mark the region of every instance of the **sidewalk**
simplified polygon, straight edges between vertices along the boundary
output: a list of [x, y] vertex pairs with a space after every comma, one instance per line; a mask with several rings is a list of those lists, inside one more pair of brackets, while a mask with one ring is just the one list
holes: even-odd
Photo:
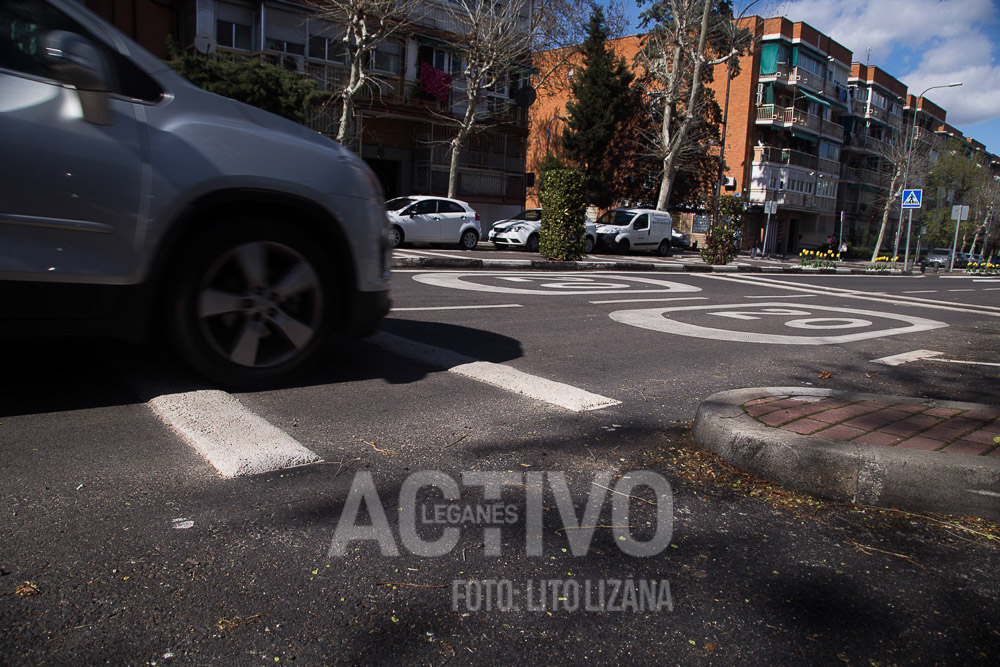
[[[663, 263], [659, 261], [645, 261], [647, 256], [641, 255], [618, 256], [612, 255], [591, 255], [579, 261], [556, 261], [544, 259], [537, 255], [533, 258], [505, 258], [505, 252], [497, 251], [497, 258], [467, 257], [393, 257], [391, 267], [395, 269], [418, 269], [441, 270], [454, 269], [504, 271], [609, 271], [750, 273], [825, 274], [831, 275], [868, 274], [865, 262], [842, 262], [838, 267], [821, 269], [800, 267], [798, 256], [783, 259], [750, 258], [747, 254], [740, 255], [731, 264], [716, 266], [706, 264], [694, 253], [675, 253], [674, 259], [682, 258], [689, 261], [674, 263]], [[872, 274], [881, 275], [909, 276], [917, 274], [921, 271], [918, 266], [910, 270], [903, 270], [890, 274]], [[487, 248], [477, 248], [477, 251], [492, 252]]]
[[1000, 443], [1000, 406], [857, 393], [798, 387], [765, 387], [722, 392], [707, 398], [698, 409], [693, 435], [696, 442], [716, 452], [739, 467], [792, 488], [835, 500], [871, 505], [1000, 518]]

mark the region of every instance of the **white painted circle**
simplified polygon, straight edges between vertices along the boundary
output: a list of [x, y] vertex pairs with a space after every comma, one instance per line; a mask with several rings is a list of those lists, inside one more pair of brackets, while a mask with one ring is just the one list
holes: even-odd
[[814, 318], [808, 319], [792, 320], [784, 323], [787, 327], [803, 329], [837, 329], [858, 328], [868, 326], [873, 326], [873, 321], [857, 318]]
[[[774, 302], [776, 303], [737, 304], [666, 307], [616, 311], [609, 314], [612, 320], [633, 326], [660, 332], [705, 339], [766, 344], [803, 345], [821, 345], [838, 344], [888, 336], [913, 333], [946, 327], [945, 323], [918, 317], [848, 308], [830, 307]], [[670, 319], [671, 314], [685, 312], [699, 312], [740, 320], [772, 320], [776, 316], [795, 314], [809, 315], [814, 312], [859, 315], [863, 318], [820, 318], [796, 320], [809, 323], [821, 320], [845, 323], [851, 320], [853, 328], [868, 320], [864, 318], [889, 320], [905, 323], [905, 326], [826, 336], [798, 336], [705, 327]], [[823, 328], [841, 328], [843, 325]], [[815, 328], [807, 325], [798, 328]]]
[[[429, 285], [454, 289], [505, 294], [534, 295], [589, 295], [612, 294], [689, 293], [702, 291], [700, 287], [666, 280], [636, 276], [609, 275], [603, 273], [598, 276], [539, 273], [430, 272], [412, 275], [415, 281]], [[474, 280], [491, 280], [512, 284], [490, 284]], [[515, 287], [519, 284], [529, 284], [533, 287]]]

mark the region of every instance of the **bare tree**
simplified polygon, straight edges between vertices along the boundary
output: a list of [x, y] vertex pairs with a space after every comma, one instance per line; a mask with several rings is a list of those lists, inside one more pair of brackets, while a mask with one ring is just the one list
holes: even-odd
[[654, 4], [645, 16], [654, 25], [644, 39], [639, 54], [640, 64], [646, 73], [648, 96], [655, 100], [654, 108], [659, 127], [655, 140], [655, 149], [661, 157], [662, 170], [656, 208], [664, 211], [669, 204], [674, 181], [685, 160], [703, 154], [707, 150], [710, 134], [700, 130], [704, 117], [706, 98], [703, 81], [711, 68], [738, 55], [737, 41], [726, 35], [723, 25], [728, 28], [729, 18], [728, 5], [714, 0], [666, 0]]
[[[892, 211], [899, 209], [903, 188], [907, 185], [904, 181], [909, 175], [926, 172], [929, 164], [929, 152], [926, 146], [918, 144], [908, 153], [905, 139], [890, 135], [887, 141], [873, 142], [873, 147], [881, 162], [881, 177], [880, 184], [885, 193], [882, 203], [882, 219], [871, 259], [872, 263], [879, 256]], [[902, 217], [898, 223], [902, 224]]]
[[335, 98], [341, 107], [336, 140], [344, 145], [348, 141], [355, 117], [356, 98], [364, 89], [378, 86], [378, 79], [371, 71], [374, 54], [380, 44], [402, 32], [408, 26], [409, 20], [424, 3], [420, 0], [307, 0], [307, 4], [316, 11], [314, 17], [332, 24], [339, 33], [335, 38], [340, 43], [342, 52], [346, 55], [348, 67], [347, 79], [335, 93]]
[[478, 122], [488, 119], [495, 111], [490, 106], [501, 107], [507, 105], [500, 93], [508, 84], [511, 71], [515, 65], [525, 63], [532, 43], [531, 18], [531, 5], [529, 0], [510, 0], [500, 3], [472, 0], [460, 0], [448, 6], [457, 32], [450, 42], [458, 47], [462, 56], [462, 71], [455, 87], [456, 97], [453, 106], [453, 116], [440, 116], [455, 128], [455, 133], [449, 142], [450, 165], [449, 172], [448, 197], [454, 197], [457, 193], [458, 169], [462, 147]]

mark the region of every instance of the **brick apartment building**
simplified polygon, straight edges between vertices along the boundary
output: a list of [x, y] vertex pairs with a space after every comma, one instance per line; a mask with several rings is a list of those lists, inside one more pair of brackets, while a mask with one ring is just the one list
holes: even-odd
[[[890, 144], [905, 145], [916, 112], [915, 145], [925, 145], [934, 157], [948, 137], [961, 139], [965, 148], [985, 166], [1000, 174], [1000, 158], [986, 152], [984, 147], [946, 123], [946, 111], [925, 98], [917, 99], [908, 93], [906, 85], [878, 67], [855, 62], [851, 51], [809, 25], [780, 18], [764, 19], [756, 16], [743, 19], [741, 24], [757, 38], [754, 48], [739, 60], [739, 74], [730, 83], [725, 159], [727, 168], [723, 191], [738, 195], [750, 203], [741, 235], [744, 250], [763, 243], [767, 218], [763, 203], [776, 201], [777, 211], [771, 218], [770, 249], [790, 254], [820, 245], [830, 236], [854, 246], [872, 243], [880, 225], [888, 185], [884, 156]], [[557, 85], [544, 86], [531, 112], [527, 170], [534, 171], [548, 150], [558, 154], [569, 79], [578, 62], [565, 64]], [[640, 44], [638, 35], [610, 41], [610, 47], [630, 64]], [[720, 106], [725, 105], [726, 65], [718, 65], [710, 85]], [[704, 232], [709, 216], [676, 216], [685, 232]], [[890, 211], [891, 230], [885, 242], [891, 246], [899, 211], [898, 204]], [[906, 187], [921, 187], [925, 174], [911, 174]]]
[[[461, 106], [461, 54], [450, 44], [457, 28], [447, 9], [447, 0], [426, 0], [415, 21], [396, 37], [381, 44], [373, 60], [373, 69], [379, 80], [377, 89], [367, 91], [357, 103], [358, 120], [352, 145], [379, 176], [388, 197], [411, 194], [447, 194], [449, 162], [447, 143], [454, 129], [441, 118]], [[274, 0], [87, 0], [84, 4], [158, 56], [166, 58], [168, 34], [183, 49], [195, 49], [196, 40], [211, 43], [215, 56], [255, 58], [278, 64], [316, 80], [321, 90], [334, 91], [348, 77], [346, 55], [338, 46], [338, 27], [317, 19], [305, 3]], [[486, 224], [522, 210], [525, 197], [525, 166], [528, 112], [512, 99], [523, 72], [515, 75], [510, 85], [492, 91], [487, 107], [487, 122], [471, 136], [460, 157], [457, 196], [471, 203]], [[420, 75], [422, 62], [452, 77], [449, 98], [439, 102], [423, 90]], [[307, 122], [313, 129], [331, 135], [336, 133], [337, 105], [316, 109]]]

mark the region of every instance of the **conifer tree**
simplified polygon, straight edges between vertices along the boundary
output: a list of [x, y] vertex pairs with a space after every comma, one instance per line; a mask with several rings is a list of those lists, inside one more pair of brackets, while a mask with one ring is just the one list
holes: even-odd
[[571, 86], [572, 100], [567, 103], [568, 125], [563, 134], [563, 144], [568, 154], [579, 166], [586, 176], [589, 203], [606, 208], [613, 200], [611, 167], [604, 158], [610, 144], [629, 110], [629, 90], [633, 77], [623, 58], [615, 56], [607, 46], [608, 31], [601, 6], [593, 5], [587, 38], [580, 48], [583, 60], [582, 66], [573, 79]]

